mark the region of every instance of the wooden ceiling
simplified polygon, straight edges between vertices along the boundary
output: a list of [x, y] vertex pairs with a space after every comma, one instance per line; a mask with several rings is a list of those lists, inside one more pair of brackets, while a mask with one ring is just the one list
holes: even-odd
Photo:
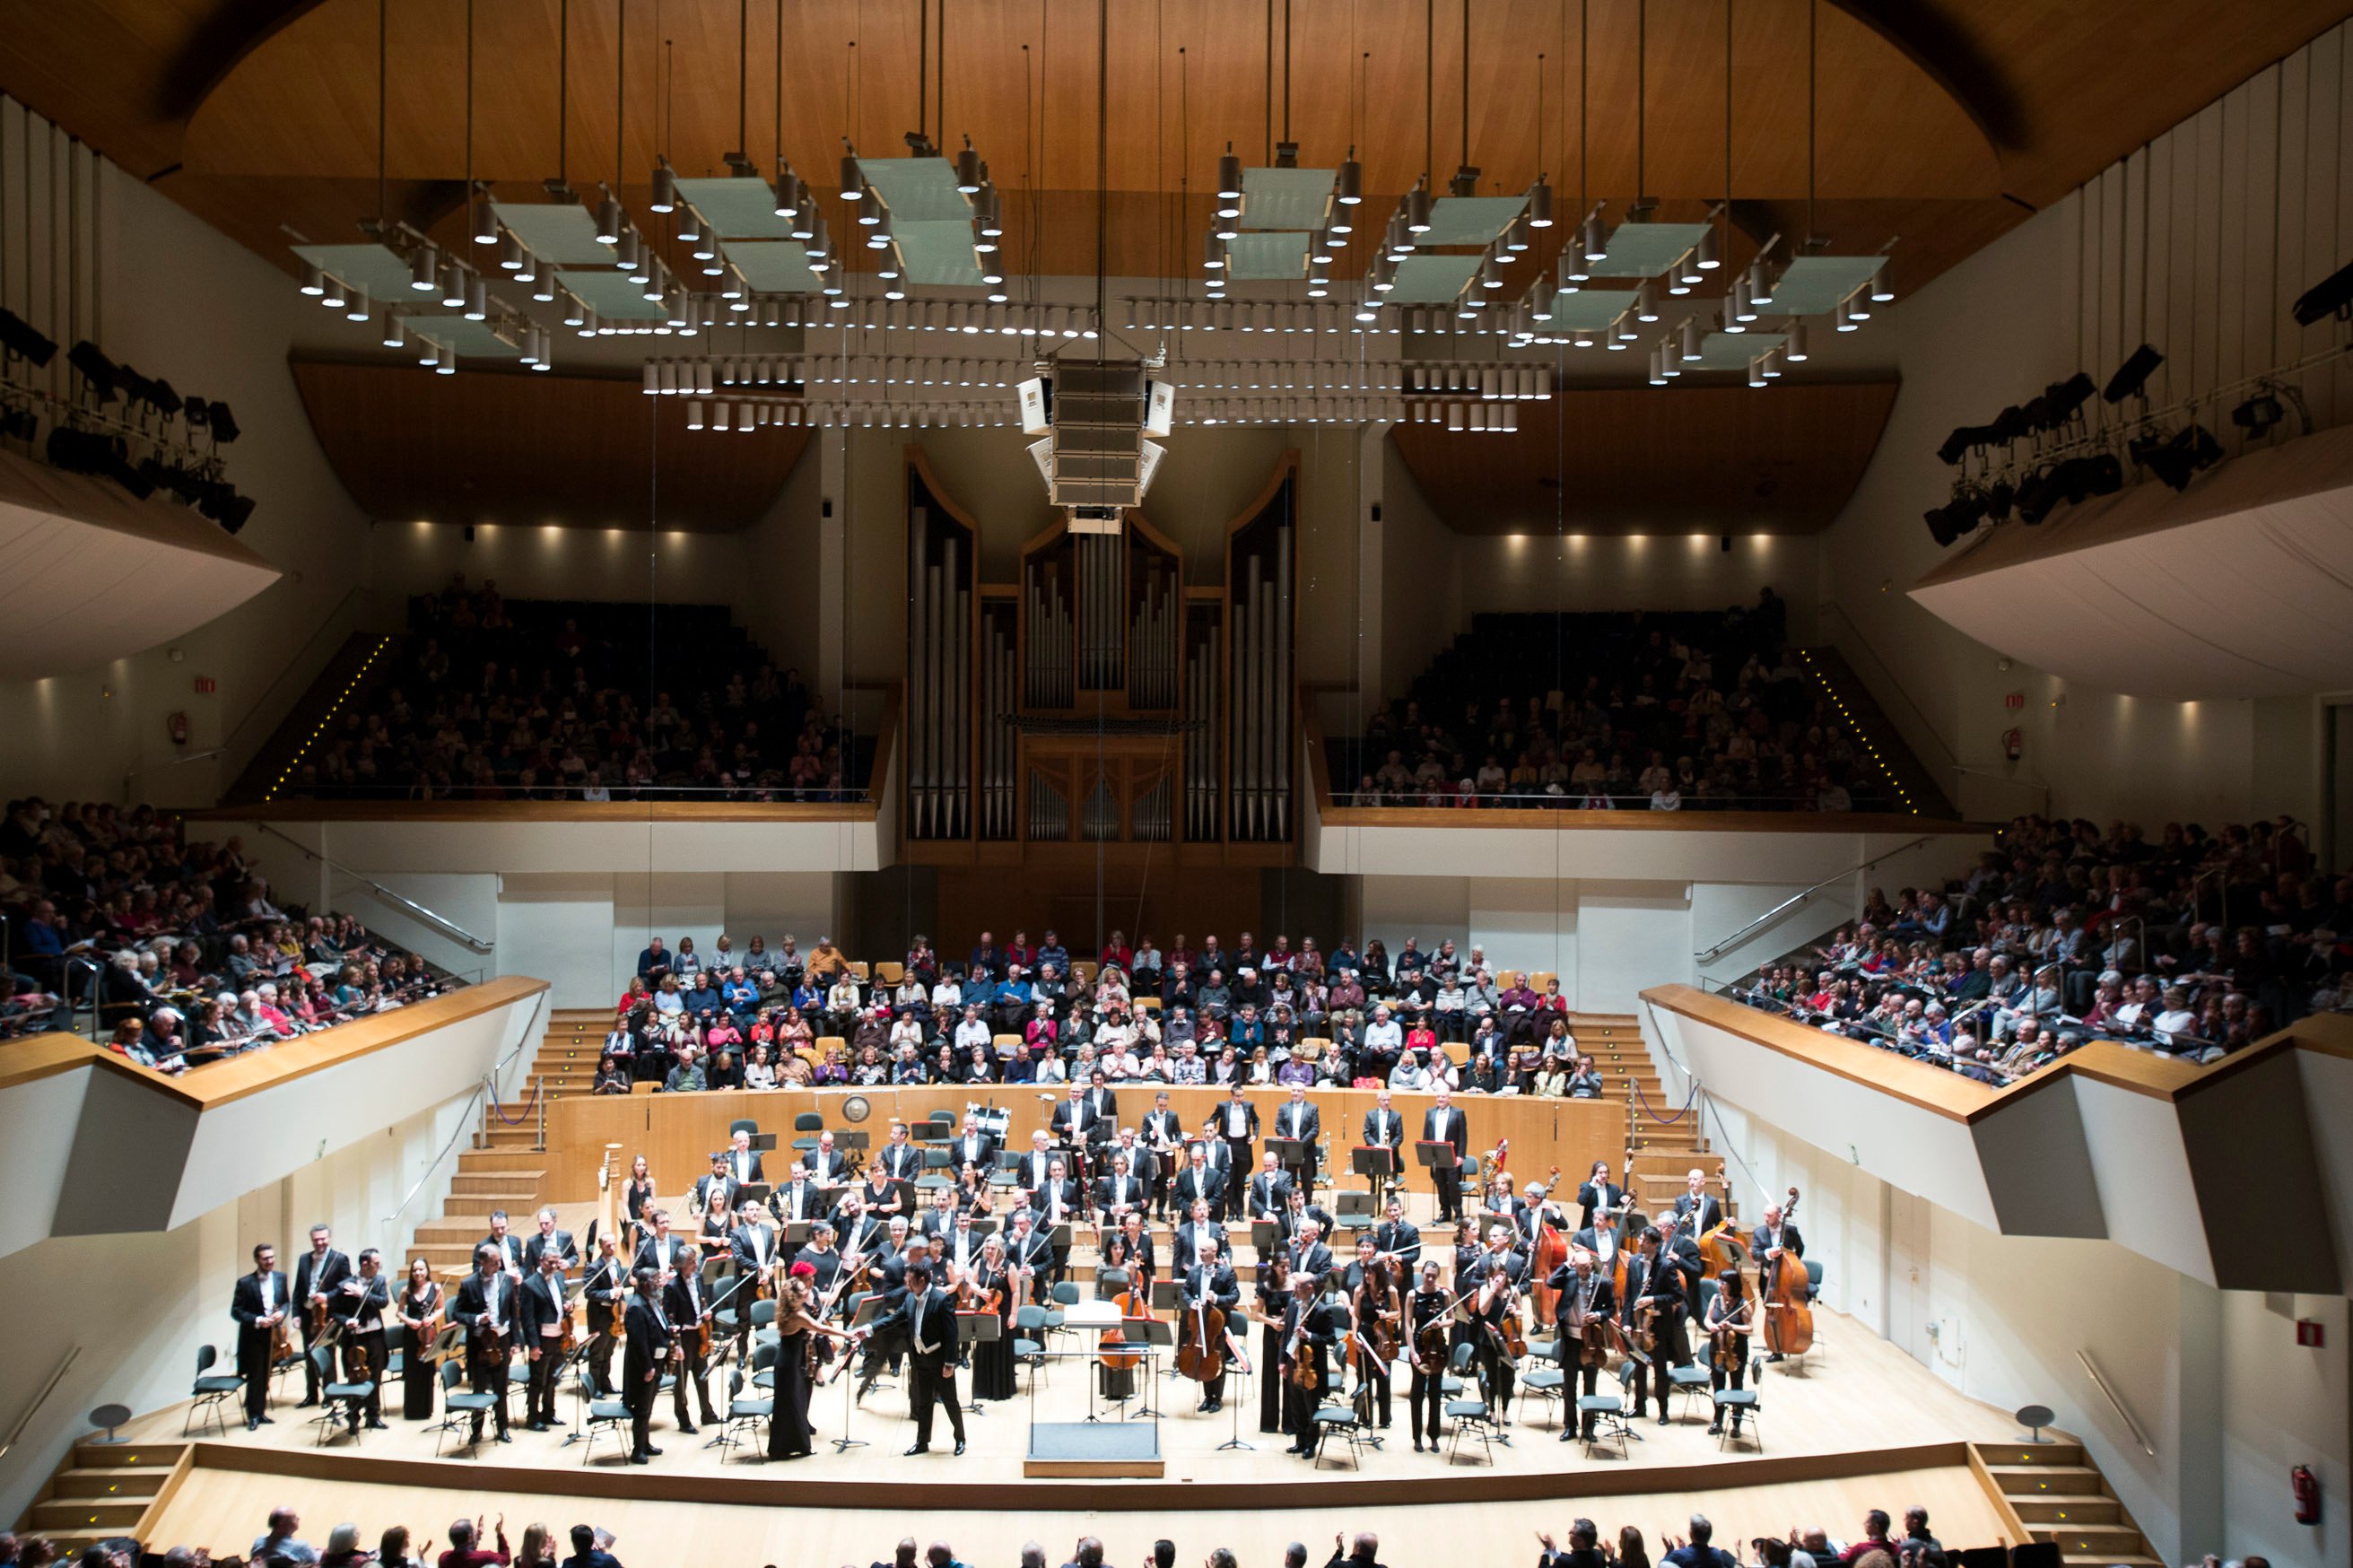
[[654, 521], [662, 529], [720, 532], [739, 528], [762, 516], [800, 457], [809, 432], [778, 427], [743, 440], [686, 430], [681, 399], [646, 397], [636, 382], [527, 373], [461, 372], [451, 377], [420, 374], [414, 366], [296, 361], [293, 375], [322, 448], [356, 502], [376, 520], [626, 527]]
[[[1821, 0], [1817, 226], [1841, 250], [1868, 251], [1898, 234], [1897, 284], [1906, 290], [2346, 14], [2346, 0], [2271, 0], [2221, 10], [2201, 0]], [[376, 4], [353, 0], [0, 0], [0, 84], [257, 250], [286, 263], [284, 223], [317, 241], [344, 241], [376, 205]], [[1579, 186], [1620, 204], [1644, 191], [1691, 209], [1725, 189], [1725, 0], [1662, 0], [1648, 5], [1647, 91], [1637, 117], [1637, 0], [1480, 0], [1471, 7], [1469, 159], [1485, 171], [1482, 189], [1514, 191], [1548, 170], [1570, 205]], [[642, 218], [643, 183], [661, 150], [686, 173], [715, 172], [737, 141], [739, 67], [747, 151], [765, 168], [778, 151], [815, 179], [828, 172], [847, 133], [869, 154], [894, 155], [917, 117], [917, 0], [640, 0], [627, 8], [627, 115], [618, 168]], [[1269, 14], [1275, 15], [1273, 133], [1283, 124], [1281, 6], [1260, 0], [1125, 0], [1110, 7], [1106, 176], [1112, 272], [1137, 276], [1190, 268], [1204, 215], [1171, 199], [1187, 183], [1199, 192], [1227, 141], [1258, 163], [1268, 141]], [[1029, 0], [946, 0], [949, 140], [969, 133], [1008, 196], [1013, 256], [1048, 272], [1093, 272], [1097, 179], [1097, 7]], [[1370, 201], [1385, 205], [1425, 168], [1442, 180], [1462, 157], [1462, 0], [1426, 7], [1413, 0], [1291, 0], [1289, 123], [1305, 163], [1326, 166], [1359, 147]], [[1737, 0], [1733, 10], [1732, 184], [1752, 237], [1804, 226], [1807, 26], [1812, 0]], [[389, 7], [388, 201], [396, 212], [428, 225], [454, 212], [465, 171], [465, 0], [402, 0]], [[477, 4], [473, 173], [524, 200], [557, 168], [557, 0]], [[617, 0], [572, 0], [567, 169], [582, 188], [614, 177]], [[1590, 146], [1578, 135], [1579, 76], [1590, 83]], [[781, 13], [784, 83], [780, 150], [776, 79]]]
[[1766, 393], [1736, 385], [1564, 390], [1550, 400], [1516, 405], [1520, 428], [1511, 435], [1458, 436], [1435, 426], [1397, 425], [1389, 437], [1428, 502], [1449, 525], [1463, 533], [1791, 533], [1826, 528], [1850, 495], [1876, 446], [1898, 387], [1895, 382], [1785, 382]]

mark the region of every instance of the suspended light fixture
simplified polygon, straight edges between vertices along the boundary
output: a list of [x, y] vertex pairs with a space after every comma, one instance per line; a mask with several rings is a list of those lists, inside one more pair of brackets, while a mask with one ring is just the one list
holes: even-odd
[[315, 298], [324, 297], [325, 289], [325, 278], [320, 266], [316, 262], [305, 261], [302, 265], [301, 279], [299, 291], [305, 296]]
[[1224, 268], [1228, 263], [1228, 245], [1225, 237], [1213, 233], [1205, 238], [1204, 268], [1213, 272]]
[[491, 201], [477, 187], [469, 203], [469, 236], [474, 245], [486, 246], [497, 243], [499, 237], [499, 227]]
[[1758, 319], [1758, 312], [1752, 299], [1747, 279], [1744, 277], [1735, 280], [1730, 298], [1731, 320], [1744, 327]]
[[339, 310], [345, 304], [347, 293], [346, 287], [342, 280], [332, 274], [323, 274], [317, 296], [323, 308]]
[[985, 237], [994, 239], [1001, 237], [1004, 232], [1000, 193], [992, 184], [984, 190], [982, 203], [978, 210], [978, 221], [981, 232]]
[[365, 288], [354, 287], [348, 289], [345, 307], [346, 319], [353, 321], [364, 321], [370, 319], [373, 311], [369, 292]]
[[873, 227], [885, 224], [885, 208], [879, 192], [870, 185], [858, 195], [858, 222], [861, 226]]
[[1891, 303], [1895, 297], [1892, 282], [1892, 274], [1887, 259], [1882, 257], [1871, 279], [1868, 290], [1869, 300], [1877, 303]]
[[1362, 168], [1352, 146], [1348, 155], [1339, 166], [1335, 181], [1335, 202], [1342, 206], [1353, 206], [1360, 204], [1362, 199]]
[[441, 269], [439, 283], [439, 297], [441, 304], [449, 309], [463, 309], [467, 299], [463, 270], [455, 264], [444, 264]]
[[466, 285], [464, 314], [466, 320], [479, 321], [488, 320], [489, 303], [487, 279], [479, 275], [473, 275]]
[[1774, 282], [1770, 268], [1761, 256], [1753, 261], [1746, 277], [1748, 300], [1752, 305], [1760, 308], [1770, 307], [1773, 302]]
[[805, 254], [813, 265], [826, 261], [831, 257], [829, 228], [826, 219], [820, 215], [812, 222], [810, 233], [803, 242]]
[[623, 276], [634, 279], [640, 273], [645, 264], [645, 250], [639, 236], [633, 228], [622, 232], [615, 247], [617, 266]]
[[419, 247], [410, 255], [410, 288], [417, 292], [431, 292], [437, 286], [438, 265], [438, 250], [427, 244]]
[[1230, 141], [1228, 151], [1219, 157], [1217, 167], [1217, 186], [1214, 194], [1220, 201], [1239, 202], [1243, 196], [1243, 168], [1240, 157], [1232, 153]]
[[863, 191], [865, 183], [854, 151], [846, 151], [839, 160], [837, 189], [841, 200], [850, 203], [859, 200]]
[[395, 306], [387, 309], [382, 313], [379, 335], [379, 341], [385, 347], [396, 349], [404, 345], [406, 338], [407, 312], [404, 307]]
[[1667, 356], [1664, 344], [1653, 345], [1650, 355], [1648, 377], [1649, 384], [1655, 386], [1666, 385], [1668, 379], [1666, 368]]
[[1680, 331], [1681, 340], [1680, 357], [1683, 362], [1688, 363], [1700, 362], [1704, 354], [1704, 334], [1702, 325], [1696, 318], [1687, 318], [1682, 324]]
[[1593, 262], [1604, 259], [1608, 251], [1609, 236], [1599, 215], [1596, 212], [1588, 216], [1583, 224], [1579, 247], [1584, 261]]
[[1405, 226], [1409, 234], [1416, 236], [1429, 232], [1431, 226], [1431, 196], [1426, 184], [1416, 185], [1406, 196]]
[[1526, 223], [1529, 227], [1540, 229], [1552, 226], [1554, 223], [1553, 207], [1553, 191], [1546, 175], [1540, 174], [1527, 193]]
[[1806, 324], [1800, 321], [1790, 322], [1787, 330], [1787, 339], [1782, 347], [1783, 357], [1788, 363], [1804, 363], [1808, 358]]
[[627, 226], [621, 203], [609, 193], [599, 202], [593, 237], [597, 244], [610, 245], [617, 243]]
[[1656, 284], [1653, 280], [1645, 279], [1638, 286], [1632, 309], [1636, 319], [1645, 324], [1656, 322], [1660, 318]]

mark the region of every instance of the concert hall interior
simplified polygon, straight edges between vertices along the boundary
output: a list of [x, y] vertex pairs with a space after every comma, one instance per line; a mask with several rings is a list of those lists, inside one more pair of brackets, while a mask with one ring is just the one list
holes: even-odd
[[1579, 1568], [2100, 1568], [2353, 1563], [2353, 3], [2324, 0], [0, 0], [0, 1565], [969, 1568], [1447, 1568], [1458, 1551]]

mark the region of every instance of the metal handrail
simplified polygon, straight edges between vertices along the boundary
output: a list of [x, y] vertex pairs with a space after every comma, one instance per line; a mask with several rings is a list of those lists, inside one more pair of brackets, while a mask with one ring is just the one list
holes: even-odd
[[355, 880], [383, 899], [400, 907], [477, 952], [486, 954], [494, 951], [495, 943], [477, 936], [435, 911], [313, 849], [266, 822], [256, 820], [250, 824], [259, 831], [279, 837], [310, 858]]
[[[2219, 882], [2228, 869], [2228, 862], [2217, 862], [2194, 873], [2189, 885], [2189, 898], [2191, 917], [2193, 921], [2203, 919], [2200, 899], [2200, 889], [2210, 879]], [[2218, 886], [2217, 919], [2227, 914], [2227, 890]]]
[[78, 1014], [70, 997], [71, 975], [77, 967], [90, 971], [89, 997], [90, 1016], [89, 1038], [95, 1044], [102, 1027], [102, 1003], [100, 994], [108, 965], [85, 954], [67, 954], [61, 963], [60, 976], [65, 987], [67, 1016], [69, 1022]]
[[2106, 1397], [2135, 1440], [2148, 1457], [2155, 1458], [2158, 1452], [2147, 1440], [2141, 1428], [2085, 1351], [2078, 1348], [2077, 1356], [2094, 1383]]
[[55, 1391], [79, 1354], [80, 1346], [70, 1346], [64, 1358], [5, 1441], [0, 1443], [0, 1458], [5, 1458], [21, 1438], [37, 1413]]
[[381, 1224], [390, 1226], [400, 1217], [428, 1184], [456, 1147], [459, 1138], [474, 1128], [474, 1113], [484, 1102], [485, 1095], [496, 1095], [495, 1079], [533, 1040], [533, 1031], [544, 1006], [548, 994], [544, 989], [535, 995], [532, 1017], [519, 1035], [517, 1042], [477, 1083], [451, 1135], [395, 1210], [382, 1217]]
[[[1923, 706], [1913, 697], [1895, 672], [1894, 667], [1883, 658], [1853, 617], [1835, 603], [1825, 603], [1820, 607], [1820, 614], [1837, 616], [1852, 636], [1854, 643], [1877, 665], [1889, 688], [1911, 709], [1912, 714], [1932, 744], [1943, 753], [1947, 766], [1957, 772], [1963, 767], [1956, 752], [1947, 744]], [[1840, 647], [1835, 639], [1831, 639], [1831, 647]]]
[[1712, 947], [1694, 953], [1695, 965], [1704, 965], [1713, 962], [1751, 932], [1766, 925], [1830, 885], [1851, 876], [1859, 876], [1885, 860], [1930, 842], [1929, 836], [1923, 836], [1825, 878], [1773, 907]]

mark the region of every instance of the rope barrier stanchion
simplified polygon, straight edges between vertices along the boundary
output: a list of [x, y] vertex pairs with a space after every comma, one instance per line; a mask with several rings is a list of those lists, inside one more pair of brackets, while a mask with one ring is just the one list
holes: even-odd
[[524, 1114], [515, 1118], [509, 1118], [501, 1107], [494, 1090], [490, 1097], [489, 1107], [492, 1114], [503, 1124], [511, 1127], [523, 1125], [544, 1088], [543, 1082], [533, 1085], [531, 1092], [517, 1109]]
[[1631, 1086], [1639, 1109], [1655, 1123], [1662, 1126], [1672, 1125], [1690, 1115], [1699, 1092], [1696, 1083], [1683, 1107], [1672, 1115], [1662, 1115], [1651, 1106], [1641, 1084], [1635, 1081]]

